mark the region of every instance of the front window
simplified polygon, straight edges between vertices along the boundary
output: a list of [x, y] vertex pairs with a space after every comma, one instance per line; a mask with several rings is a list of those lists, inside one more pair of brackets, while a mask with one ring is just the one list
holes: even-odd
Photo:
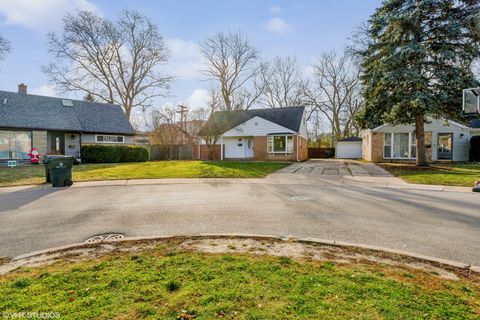
[[416, 138], [415, 133], [384, 133], [384, 158], [401, 159], [414, 159], [416, 156]]
[[32, 133], [29, 131], [0, 131], [0, 159], [7, 159], [28, 160], [29, 158], [28, 154], [32, 148]]
[[396, 133], [394, 134], [393, 135], [393, 158], [409, 158], [409, 133]]
[[270, 153], [282, 153], [284, 154], [293, 153], [293, 136], [291, 135], [277, 135], [273, 136], [268, 136], [267, 139], [267, 151]]
[[105, 143], [124, 143], [124, 138], [123, 136], [105, 135], [97, 135], [96, 138], [96, 142]]

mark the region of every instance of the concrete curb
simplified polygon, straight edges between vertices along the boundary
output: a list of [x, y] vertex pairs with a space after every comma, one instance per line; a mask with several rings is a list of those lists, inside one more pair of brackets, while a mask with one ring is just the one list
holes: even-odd
[[[104, 187], [109, 186], [132, 186], [155, 185], [182, 184], [200, 184], [205, 182], [220, 183], [251, 183], [260, 184], [269, 183], [278, 184], [273, 180], [267, 180], [264, 178], [166, 178], [164, 179], [141, 179], [119, 180], [85, 181], [74, 183], [72, 187], [54, 188], [48, 184], [15, 186], [7, 187], [0, 187], [0, 194], [12, 192], [36, 190], [63, 190], [69, 188]], [[472, 193], [472, 188], [468, 187], [435, 185], [415, 184], [404, 183], [406, 184], [395, 184], [389, 183], [383, 184], [378, 182], [364, 181], [361, 179], [352, 179], [343, 177], [339, 181], [348, 183], [354, 185], [363, 184], [370, 187], [379, 188], [414, 190], [453, 192]], [[291, 180], [291, 184], [303, 184], [296, 181]]]
[[412, 252], [364, 244], [315, 238], [297, 238], [288, 236], [284, 237], [272, 235], [246, 234], [238, 233], [222, 233], [216, 234], [203, 233], [192, 235], [176, 235], [127, 237], [122, 239], [101, 242], [90, 244], [82, 243], [78, 243], [62, 246], [36, 251], [14, 257], [11, 261], [15, 261], [27, 259], [44, 254], [52, 254], [57, 252], [61, 252], [84, 247], [90, 247], [100, 243], [119, 242], [158, 240], [181, 239], [210, 238], [250, 238], [270, 240], [296, 242], [300, 243], [324, 245], [362, 249], [388, 253], [408, 258], [412, 258], [417, 260], [474, 272], [480, 274], [480, 266], [472, 265], [456, 261], [433, 257]]

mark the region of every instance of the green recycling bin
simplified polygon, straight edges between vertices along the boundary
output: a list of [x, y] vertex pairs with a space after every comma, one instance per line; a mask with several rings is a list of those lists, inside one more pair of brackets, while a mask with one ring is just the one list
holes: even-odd
[[51, 183], [53, 187], [61, 187], [70, 186], [73, 184], [72, 177], [72, 169], [75, 158], [68, 156], [50, 155], [46, 155], [43, 159], [43, 161], [45, 168], [46, 181]]

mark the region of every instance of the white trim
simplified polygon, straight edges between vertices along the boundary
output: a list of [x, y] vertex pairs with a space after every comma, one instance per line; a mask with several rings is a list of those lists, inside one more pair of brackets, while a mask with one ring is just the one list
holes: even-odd
[[299, 159], [298, 151], [299, 149], [299, 136], [297, 133], [296, 138], [296, 160], [298, 163]]
[[[117, 135], [101, 134], [95, 134], [95, 143], [108, 144], [124, 144], [125, 142], [125, 136], [121, 135]], [[98, 141], [98, 137], [101, 136], [106, 137], [104, 136], [114, 137], [119, 138], [117, 137], [122, 137], [122, 142], [115, 141]]]
[[[283, 154], [286, 156], [294, 153], [294, 150], [291, 151], [293, 152], [288, 152], [288, 137], [291, 137], [292, 139], [292, 145], [293, 143], [294, 134], [274, 134], [272, 135], [267, 135], [267, 153], [275, 155], [276, 154]], [[274, 142], [274, 137], [285, 137], [285, 149], [281, 151], [275, 151]], [[271, 138], [272, 138], [272, 151], [271, 153], [268, 149], [268, 139]]]
[[449, 120], [447, 119], [449, 123], [451, 123], [461, 128], [465, 129], [469, 129], [471, 128], [467, 126], [452, 120]]

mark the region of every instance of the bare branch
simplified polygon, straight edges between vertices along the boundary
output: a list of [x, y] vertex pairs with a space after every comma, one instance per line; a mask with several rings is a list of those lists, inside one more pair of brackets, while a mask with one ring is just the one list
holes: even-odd
[[5, 38], [1, 36], [0, 37], [0, 61], [4, 59], [7, 53], [9, 53], [11, 46], [10, 47], [10, 42]]
[[295, 57], [282, 57], [276, 56], [270, 64], [264, 64], [264, 67], [260, 69], [260, 82], [262, 95], [259, 100], [260, 104], [272, 108], [279, 108], [293, 106], [301, 104], [303, 98], [302, 83], [301, 75], [299, 66]]
[[338, 139], [352, 135], [358, 135], [359, 129], [354, 117], [359, 113], [361, 103], [359, 79], [359, 70], [352, 62], [350, 57], [346, 52], [339, 55], [333, 51], [322, 54], [313, 67], [314, 71], [312, 81], [304, 84], [304, 93], [307, 103], [313, 106], [310, 113], [309, 118], [320, 113], [326, 118], [330, 125], [334, 137]]
[[205, 40], [201, 44], [201, 52], [208, 62], [206, 68], [201, 72], [210, 80], [214, 81], [218, 86], [218, 90], [222, 98], [222, 105], [220, 109], [226, 110], [247, 109], [257, 99], [259, 95], [255, 87], [253, 92], [247, 92], [248, 85], [255, 77], [258, 67], [257, 63], [259, 52], [250, 45], [246, 36], [240, 32], [230, 32], [228, 33], [218, 33], [214, 36]]
[[67, 91], [79, 91], [92, 96], [101, 101], [121, 104], [129, 118], [133, 108], [140, 107], [144, 109], [150, 106], [154, 97], [165, 96], [173, 78], [160, 72], [159, 67], [167, 62], [169, 56], [169, 52], [156, 26], [145, 16], [133, 10], [124, 10], [117, 21], [110, 21], [91, 12], [82, 11], [75, 15], [68, 14], [64, 19], [64, 30], [60, 36], [53, 33], [48, 34], [49, 46], [49, 51], [55, 62], [43, 67], [43, 71], [60, 90]]

